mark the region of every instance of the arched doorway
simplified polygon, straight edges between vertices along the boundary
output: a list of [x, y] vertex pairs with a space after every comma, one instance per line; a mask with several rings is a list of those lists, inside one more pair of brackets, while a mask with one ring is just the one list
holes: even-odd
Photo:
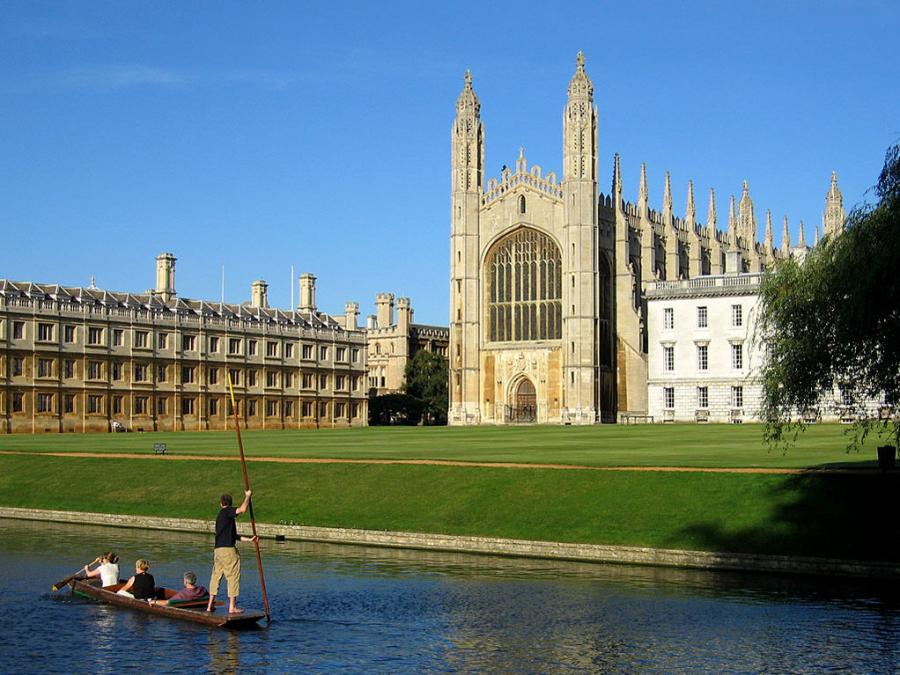
[[521, 380], [516, 388], [511, 408], [510, 421], [524, 423], [534, 422], [536, 419], [536, 392], [533, 383], [526, 377]]

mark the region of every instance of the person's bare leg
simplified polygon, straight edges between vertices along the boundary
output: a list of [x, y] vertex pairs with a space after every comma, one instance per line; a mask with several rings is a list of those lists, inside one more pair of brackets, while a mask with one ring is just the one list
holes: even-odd
[[239, 614], [244, 612], [244, 610], [237, 608], [236, 603], [237, 599], [235, 595], [234, 597], [229, 597], [229, 614]]
[[214, 610], [215, 602], [215, 595], [210, 595], [210, 596], [206, 610], [207, 612], [211, 612]]

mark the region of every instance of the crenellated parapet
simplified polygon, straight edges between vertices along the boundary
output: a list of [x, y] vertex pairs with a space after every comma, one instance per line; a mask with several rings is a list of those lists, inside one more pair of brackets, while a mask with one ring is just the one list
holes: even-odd
[[488, 179], [487, 187], [481, 197], [481, 205], [485, 206], [498, 199], [519, 186], [526, 186], [550, 197], [557, 200], [562, 200], [562, 186], [557, 181], [556, 173], [550, 171], [544, 177], [540, 165], [533, 165], [529, 170], [523, 148], [517, 161], [515, 172], [504, 166], [499, 179], [493, 178]]

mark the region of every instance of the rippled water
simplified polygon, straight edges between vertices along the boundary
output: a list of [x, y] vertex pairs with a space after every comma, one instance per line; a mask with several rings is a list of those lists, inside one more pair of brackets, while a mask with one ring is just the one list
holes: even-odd
[[[127, 611], [49, 591], [50, 585], [109, 547], [121, 553], [124, 572], [135, 557], [148, 557], [158, 582], [175, 584], [185, 569], [194, 569], [205, 585], [211, 564], [211, 542], [206, 536], [0, 520], [0, 672], [351, 672], [573, 672], [584, 671], [655, 672], [819, 672], [823, 671], [890, 672], [900, 669], [900, 596], [896, 586], [776, 577], [538, 561], [310, 544], [264, 542], [263, 556], [273, 618], [270, 628], [239, 632], [207, 628]], [[258, 581], [249, 548], [244, 550], [243, 606], [261, 608]]]

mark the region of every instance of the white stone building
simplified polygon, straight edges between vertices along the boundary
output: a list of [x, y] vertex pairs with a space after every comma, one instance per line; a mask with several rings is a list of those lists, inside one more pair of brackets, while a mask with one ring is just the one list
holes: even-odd
[[648, 412], [654, 422], [665, 421], [692, 422], [696, 421], [729, 422], [757, 421], [761, 390], [758, 373], [766, 352], [755, 334], [759, 284], [763, 275], [758, 273], [736, 273], [675, 281], [651, 282], [646, 289], [649, 325]]

